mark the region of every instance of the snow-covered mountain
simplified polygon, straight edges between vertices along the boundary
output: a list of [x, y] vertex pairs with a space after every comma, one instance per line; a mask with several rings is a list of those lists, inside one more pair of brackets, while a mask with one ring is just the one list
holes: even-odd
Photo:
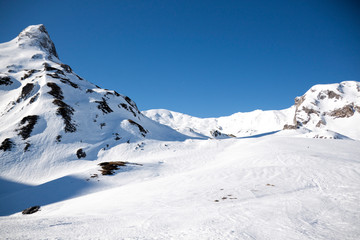
[[153, 120], [166, 125], [188, 136], [203, 136], [219, 138], [230, 137], [242, 137], [255, 135], [287, 129], [298, 129], [305, 137], [324, 138], [345, 138], [360, 139], [360, 83], [353, 81], [345, 81], [338, 84], [327, 84], [314, 86], [302, 96], [295, 98], [295, 104], [289, 109], [264, 111], [258, 110], [246, 113], [236, 113], [230, 116], [217, 118], [199, 118], [167, 110], [159, 109], [144, 111], [142, 113]]
[[292, 124], [284, 126], [285, 129], [291, 129], [304, 128], [312, 132], [308, 136], [319, 137], [330, 137], [339, 138], [346, 136], [355, 139], [360, 139], [360, 82], [350, 81], [345, 81], [338, 84], [331, 84], [315, 85], [302, 96], [295, 99], [295, 111]]
[[115, 91], [103, 89], [83, 79], [74, 72], [71, 67], [60, 61], [54, 45], [43, 25], [34, 25], [26, 28], [12, 41], [0, 44], [0, 151], [1, 160], [0, 168], [4, 171], [4, 175], [13, 175], [12, 171], [18, 171], [33, 162], [34, 165], [50, 165], [54, 162], [69, 161], [76, 159], [95, 159], [108, 149], [120, 143], [138, 142], [144, 138], [162, 140], [181, 140], [185, 137], [166, 126], [157, 123], [142, 115], [136, 105], [129, 97], [120, 94]]
[[162, 109], [155, 109], [141, 112], [146, 116], [153, 120], [166, 125], [188, 136], [204, 136], [214, 138], [239, 137], [250, 136], [275, 131], [281, 130], [285, 124], [292, 122], [294, 109], [293, 107], [283, 110], [275, 111], [268, 111], [256, 110], [252, 112], [244, 113], [239, 112], [227, 117], [213, 118], [199, 118], [180, 113]]
[[[295, 99], [295, 105], [287, 109], [276, 111], [255, 111], [247, 113], [237, 113], [227, 117], [202, 119], [166, 110], [152, 110], [141, 112], [130, 98], [114, 91], [103, 89], [81, 78], [67, 65], [62, 62], [43, 24], [27, 27], [13, 40], [0, 46], [0, 239], [296, 239], [358, 239], [360, 235], [359, 223], [360, 201], [360, 106], [359, 102], [360, 82], [350, 81], [327, 85], [316, 85], [302, 96]], [[40, 210], [30, 215], [23, 215], [22, 210], [29, 208]]]

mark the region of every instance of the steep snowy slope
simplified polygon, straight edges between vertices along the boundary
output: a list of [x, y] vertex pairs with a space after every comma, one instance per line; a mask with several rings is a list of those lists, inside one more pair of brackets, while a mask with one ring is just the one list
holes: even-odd
[[[106, 150], [120, 143], [133, 142], [144, 139], [173, 140], [185, 139], [182, 135], [170, 128], [157, 123], [142, 115], [133, 101], [128, 97], [113, 91], [102, 89], [86, 81], [76, 74], [70, 67], [59, 60], [55, 47], [43, 25], [34, 25], [27, 28], [18, 35], [14, 40], [0, 45], [0, 157], [2, 161], [0, 162], [1, 176], [16, 179], [21, 174], [27, 175], [28, 182], [39, 182], [42, 178], [50, 175], [55, 178], [61, 175], [61, 170], [56, 167], [76, 159], [94, 160]], [[34, 166], [45, 171], [36, 174], [32, 171], [25, 170]]]
[[142, 113], [153, 120], [171, 127], [188, 136], [203, 136], [219, 138], [220, 137], [239, 137], [255, 135], [274, 131], [281, 130], [285, 124], [292, 122], [292, 113], [294, 112], [294, 108], [284, 109], [286, 110], [272, 111], [268, 111], [256, 110], [252, 112], [244, 113], [236, 113], [230, 116], [217, 118], [199, 118], [180, 113], [162, 109], [158, 109], [143, 111]]

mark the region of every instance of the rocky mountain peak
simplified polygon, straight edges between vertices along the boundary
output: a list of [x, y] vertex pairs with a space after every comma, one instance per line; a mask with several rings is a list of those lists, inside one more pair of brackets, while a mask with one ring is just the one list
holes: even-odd
[[295, 98], [295, 111], [293, 121], [293, 125], [285, 125], [283, 129], [288, 129], [305, 128], [311, 130], [327, 129], [355, 137], [358, 137], [352, 134], [358, 131], [353, 131], [350, 126], [355, 126], [359, 119], [360, 115], [360, 83], [355, 81], [344, 81], [344, 82], [333, 84], [315, 85], [302, 96]]
[[44, 25], [42, 24], [38, 24], [40, 25], [33, 25], [29, 26], [26, 28], [18, 35], [17, 40], [18, 46], [21, 48], [32, 47], [36, 47], [42, 50], [47, 53], [49, 58], [53, 57], [59, 58], [54, 44], [51, 39]]

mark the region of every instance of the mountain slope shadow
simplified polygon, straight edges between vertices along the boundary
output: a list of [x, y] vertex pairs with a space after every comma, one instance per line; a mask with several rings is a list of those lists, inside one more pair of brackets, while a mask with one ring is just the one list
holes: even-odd
[[0, 189], [7, 189], [7, 193], [11, 187], [16, 187], [19, 191], [13, 191], [9, 194], [0, 194], [0, 216], [5, 216], [13, 214], [21, 211], [31, 206], [38, 205], [43, 206], [79, 196], [85, 191], [93, 186], [94, 184], [83, 179], [76, 178], [71, 176], [67, 176], [39, 185], [35, 186], [31, 186], [20, 184], [6, 180], [0, 180], [1, 187]]
[[[30, 185], [28, 185], [11, 181], [4, 179], [0, 177], [0, 199], [6, 195], [7, 195], [11, 193], [19, 191], [26, 188], [33, 187]], [[1, 204], [0, 209], [3, 204], [3, 202], [1, 202]]]
[[278, 130], [276, 131], [268, 132], [260, 134], [250, 136], [242, 137], [237, 138], [239, 139], [253, 138], [257, 138], [266, 136], [274, 134], [279, 132], [282, 130]]

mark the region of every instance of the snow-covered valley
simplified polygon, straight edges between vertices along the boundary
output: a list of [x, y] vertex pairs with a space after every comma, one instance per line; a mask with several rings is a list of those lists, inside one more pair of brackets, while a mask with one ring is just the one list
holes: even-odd
[[[140, 112], [133, 100], [115, 91], [103, 89], [81, 78], [67, 65], [62, 63], [44, 26], [36, 25], [27, 28], [14, 40], [0, 45], [0, 239], [327, 239], [359, 239], [360, 235], [360, 117], [360, 82], [352, 81], [314, 86], [302, 96], [295, 98], [295, 104], [284, 110], [264, 111], [258, 110], [248, 113], [236, 113], [227, 117], [203, 119], [167, 110], [156, 109]], [[32, 206], [40, 206], [39, 211], [26, 215], [21, 211]]]

